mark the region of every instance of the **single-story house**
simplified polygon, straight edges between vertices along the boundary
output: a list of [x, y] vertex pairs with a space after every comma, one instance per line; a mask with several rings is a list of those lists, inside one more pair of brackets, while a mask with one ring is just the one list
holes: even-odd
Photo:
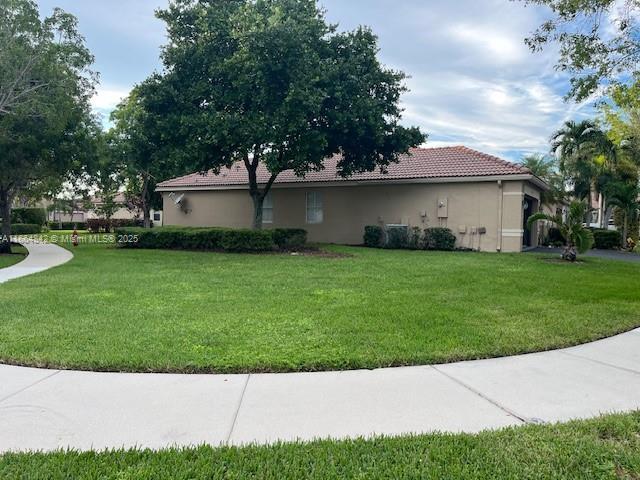
[[[308, 232], [310, 241], [343, 244], [362, 244], [365, 225], [405, 225], [422, 228], [440, 226], [450, 228], [457, 237], [457, 246], [484, 251], [518, 252], [537, 243], [538, 234], [526, 228], [526, 219], [540, 208], [540, 193], [549, 187], [526, 168], [463, 146], [437, 148], [416, 148], [383, 171], [377, 171], [357, 174], [345, 179], [337, 175], [337, 157], [327, 159], [324, 170], [298, 177], [291, 171], [281, 172], [264, 201], [264, 228], [285, 227], [305, 228]], [[157, 190], [163, 194], [164, 225], [197, 226], [251, 227], [253, 212], [252, 201], [248, 193], [247, 171], [241, 162], [215, 173], [196, 173], [159, 183]], [[265, 184], [270, 175], [262, 165], [258, 171], [258, 183]]]

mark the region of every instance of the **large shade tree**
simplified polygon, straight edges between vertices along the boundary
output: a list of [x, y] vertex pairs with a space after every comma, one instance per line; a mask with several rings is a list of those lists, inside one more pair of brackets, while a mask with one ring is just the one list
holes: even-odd
[[[322, 169], [326, 158], [339, 153], [338, 171], [343, 176], [384, 167], [398, 160], [399, 155], [424, 141], [425, 137], [418, 129], [401, 127], [400, 96], [405, 90], [403, 73], [384, 68], [377, 58], [377, 37], [367, 28], [341, 33], [326, 21], [315, 0], [176, 0], [157, 15], [167, 23], [169, 41], [163, 52], [165, 72], [152, 78], [142, 87], [149, 111], [160, 119], [164, 145], [168, 145], [179, 162], [196, 170], [217, 172], [239, 161], [246, 167], [250, 195], [254, 204], [253, 226], [261, 229], [263, 200], [279, 174], [287, 169], [299, 175]], [[262, 163], [271, 175], [266, 183], [259, 185], [257, 171]]]
[[174, 158], [163, 145], [161, 134], [160, 117], [150, 114], [146, 106], [147, 100], [142, 94], [146, 89], [144, 84], [134, 88], [128, 97], [121, 102], [111, 114], [112, 128], [107, 135], [112, 161], [118, 166], [113, 168], [118, 171], [126, 188], [127, 203], [143, 213], [143, 225], [148, 229], [151, 224], [150, 212], [152, 208], [158, 208], [161, 201], [155, 190], [156, 183], [187, 171], [180, 169]]
[[10, 252], [11, 210], [13, 201], [20, 192], [38, 185], [60, 184], [72, 173], [79, 173], [85, 168], [97, 125], [90, 114], [89, 99], [93, 91], [95, 77], [89, 69], [93, 59], [78, 31], [76, 18], [57, 8], [50, 17], [41, 20], [36, 4], [29, 0], [3, 0], [0, 4], [0, 214], [2, 218], [2, 234], [0, 240], [0, 252]]

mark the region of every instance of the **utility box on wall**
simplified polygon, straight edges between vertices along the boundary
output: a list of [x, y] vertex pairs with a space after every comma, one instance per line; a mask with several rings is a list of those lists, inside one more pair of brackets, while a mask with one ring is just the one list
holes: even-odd
[[438, 209], [437, 207], [438, 218], [448, 218], [448, 199], [446, 198], [442, 198], [438, 200]]

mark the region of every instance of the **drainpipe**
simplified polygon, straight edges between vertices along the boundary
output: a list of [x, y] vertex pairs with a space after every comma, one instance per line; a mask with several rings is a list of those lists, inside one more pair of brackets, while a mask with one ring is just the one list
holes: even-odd
[[503, 191], [503, 187], [502, 180], [497, 180], [498, 194], [498, 216], [497, 249], [496, 247], [497, 252], [501, 252], [502, 248], [502, 241], [503, 219], [503, 198], [504, 200]]

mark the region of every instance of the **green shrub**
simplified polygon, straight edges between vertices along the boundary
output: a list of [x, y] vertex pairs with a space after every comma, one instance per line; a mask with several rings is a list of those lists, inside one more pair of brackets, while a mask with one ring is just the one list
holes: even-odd
[[[96, 219], [88, 219], [86, 223], [86, 227], [93, 232], [104, 232], [108, 233], [118, 228], [139, 227], [143, 227], [144, 220], [138, 219], [110, 219], [98, 218]], [[150, 226], [154, 226], [152, 222]]]
[[84, 230], [88, 227], [85, 222], [50, 222], [48, 226], [49, 230], [72, 230], [76, 229], [80, 230]]
[[611, 230], [597, 229], [593, 229], [594, 243], [594, 248], [601, 249], [611, 249], [620, 248], [622, 245], [622, 237], [619, 231]]
[[420, 249], [422, 244], [422, 232], [420, 227], [411, 227], [408, 232], [408, 239], [407, 248], [413, 250]]
[[402, 227], [387, 227], [386, 232], [386, 239], [385, 248], [394, 249], [403, 249], [407, 248], [409, 240], [408, 227], [400, 226]]
[[39, 234], [42, 230], [42, 226], [38, 224], [31, 224], [17, 223], [11, 225], [11, 231], [12, 235], [28, 235]]
[[271, 232], [263, 230], [228, 230], [223, 234], [221, 245], [222, 249], [229, 252], [262, 252], [274, 249], [274, 241]]
[[271, 230], [273, 241], [278, 248], [282, 250], [290, 250], [304, 247], [307, 242], [307, 231], [303, 229], [285, 228], [275, 228], [277, 229]]
[[555, 227], [551, 227], [548, 231], [546, 240], [545, 244], [555, 246], [561, 245], [565, 245], [566, 242], [564, 237], [559, 229]]
[[456, 238], [450, 229], [441, 227], [426, 228], [424, 234], [424, 248], [430, 250], [442, 250], [449, 251], [454, 250]]
[[365, 226], [365, 230], [363, 239], [365, 246], [373, 248], [379, 248], [383, 246], [384, 240], [384, 231], [382, 227], [374, 225]]
[[47, 218], [46, 211], [41, 208], [13, 208], [11, 214], [11, 222], [15, 224], [33, 224], [43, 226], [47, 223]]
[[274, 243], [271, 231], [238, 230], [219, 228], [164, 227], [159, 227], [154, 229], [134, 228], [119, 228], [115, 230], [116, 240], [120, 247], [129, 248], [158, 249], [207, 250], [213, 250], [233, 252], [258, 252], [274, 250]]

